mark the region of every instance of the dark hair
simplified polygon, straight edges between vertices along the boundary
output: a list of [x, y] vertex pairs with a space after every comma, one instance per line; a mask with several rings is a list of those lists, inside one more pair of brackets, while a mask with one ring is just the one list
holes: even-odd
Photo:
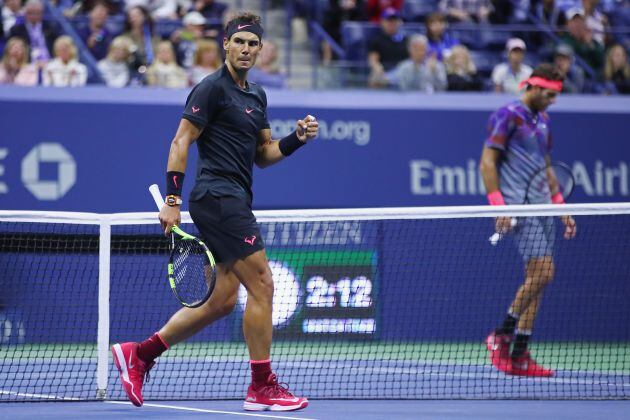
[[137, 5], [127, 10], [125, 18], [124, 32], [129, 32], [131, 29], [131, 23], [129, 17], [129, 13], [134, 9], [139, 9], [143, 15], [145, 20], [145, 25], [148, 25], [150, 33], [153, 35], [154, 31], [154, 22], [151, 15], [148, 10], [144, 6]]
[[247, 11], [243, 11], [236, 14], [231, 17], [231, 18], [226, 24], [224, 30], [227, 34], [229, 27], [233, 24], [237, 22], [242, 23], [249, 23], [254, 24], [261, 25], [261, 17], [251, 12]]
[[540, 77], [548, 80], [557, 81], [563, 81], [564, 77], [560, 73], [556, 66], [552, 64], [548, 63], [542, 63], [535, 67], [530, 77]]
[[441, 21], [445, 22], [447, 21], [446, 17], [443, 13], [439, 12], [433, 12], [427, 16], [425, 20], [425, 24], [427, 25], [435, 21]]

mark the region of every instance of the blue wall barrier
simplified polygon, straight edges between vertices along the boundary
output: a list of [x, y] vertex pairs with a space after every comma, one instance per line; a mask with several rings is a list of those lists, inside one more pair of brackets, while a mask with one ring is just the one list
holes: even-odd
[[[508, 96], [448, 94], [430, 96], [382, 92], [293, 92], [269, 91], [269, 115], [274, 139], [286, 134], [295, 127], [295, 120], [309, 113], [317, 116], [321, 125], [321, 138], [286, 161], [263, 171], [256, 170], [254, 181], [254, 207], [258, 209], [289, 208], [449, 205], [472, 205], [485, 203], [477, 165], [485, 135], [487, 119], [492, 110], [514, 98]], [[81, 89], [31, 89], [0, 86], [0, 198], [4, 209], [112, 212], [153, 210], [153, 204], [147, 192], [148, 184], [163, 182], [170, 141], [177, 127], [187, 92], [143, 89], [116, 90], [96, 87]], [[630, 124], [630, 98], [612, 97], [563, 96], [551, 109], [555, 149], [554, 158], [568, 163], [573, 167], [578, 184], [572, 202], [627, 201], [630, 196], [630, 144], [627, 140]], [[189, 158], [185, 191], [192, 188], [196, 149]]]

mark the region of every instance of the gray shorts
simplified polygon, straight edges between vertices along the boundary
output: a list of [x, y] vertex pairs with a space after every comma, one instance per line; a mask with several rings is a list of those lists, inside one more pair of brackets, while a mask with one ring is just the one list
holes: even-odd
[[533, 258], [539, 258], [547, 256], [553, 256], [553, 250], [555, 239], [555, 224], [554, 217], [548, 216], [543, 217], [519, 217], [515, 228], [513, 237], [518, 250], [525, 264]]

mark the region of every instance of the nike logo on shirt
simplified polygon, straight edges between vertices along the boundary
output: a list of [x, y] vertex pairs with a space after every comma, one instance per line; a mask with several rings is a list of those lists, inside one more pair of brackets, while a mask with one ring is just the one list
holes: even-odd
[[252, 108], [247, 107], [245, 110], [246, 113], [249, 114], [255, 110]]

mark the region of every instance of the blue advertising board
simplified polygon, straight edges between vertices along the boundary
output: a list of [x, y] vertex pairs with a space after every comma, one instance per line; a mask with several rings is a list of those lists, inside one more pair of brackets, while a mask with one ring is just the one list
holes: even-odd
[[[366, 207], [485, 204], [483, 189], [477, 166], [486, 131], [487, 120], [492, 110], [514, 99], [508, 96], [443, 94], [434, 96], [380, 92], [291, 92], [269, 91], [269, 117], [274, 139], [294, 129], [296, 120], [308, 114], [316, 115], [322, 132], [317, 140], [288, 159], [263, 171], [256, 169], [254, 179], [255, 209]], [[0, 87], [0, 122], [3, 132], [0, 142], [0, 194], [4, 209], [116, 212], [153, 210], [153, 204], [147, 192], [148, 185], [163, 182], [170, 142], [179, 122], [187, 91], [135, 89], [116, 90], [96, 87], [81, 89], [32, 89]], [[608, 97], [564, 96], [551, 110], [555, 159], [567, 162], [575, 171], [577, 186], [572, 202], [627, 201], [630, 197], [630, 145], [625, 138], [630, 126], [630, 98]], [[185, 192], [192, 188], [196, 151], [194, 146], [189, 157]]]

